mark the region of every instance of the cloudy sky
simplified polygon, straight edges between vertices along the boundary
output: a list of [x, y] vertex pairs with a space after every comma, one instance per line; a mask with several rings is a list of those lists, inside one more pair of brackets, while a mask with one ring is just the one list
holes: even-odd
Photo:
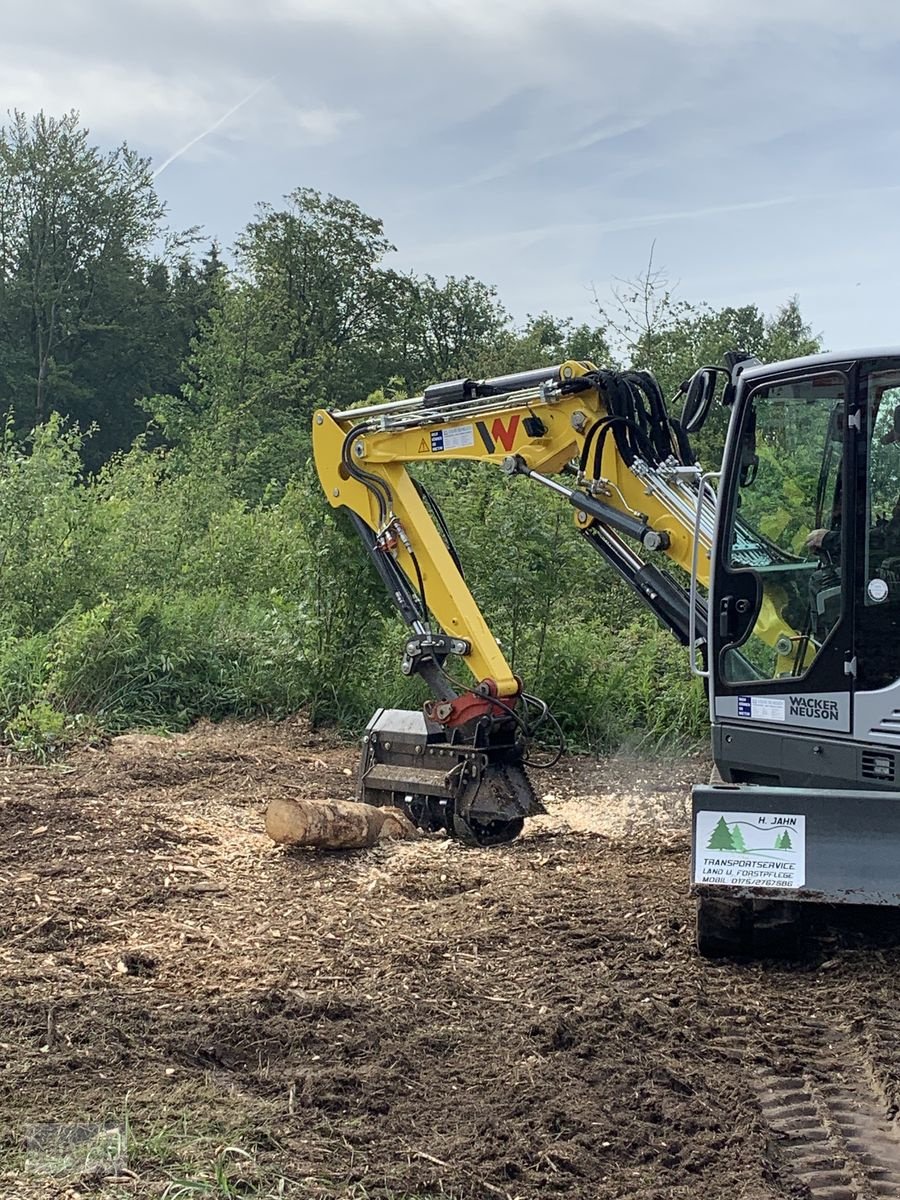
[[261, 200], [275, 201], [300, 184], [349, 197], [382, 220], [398, 251], [396, 265], [438, 275], [470, 273], [494, 284], [517, 319], [542, 309], [590, 320], [593, 294], [642, 269], [651, 245], [685, 299], [775, 307], [796, 292], [806, 316], [831, 348], [899, 343], [894, 280], [900, 261], [900, 5], [894, 0], [126, 0], [42, 0], [39, 23], [33, 6], [4, 4], [0, 68], [0, 108], [79, 110], [100, 144], [128, 143], [152, 157], [173, 226], [199, 225], [228, 245]]

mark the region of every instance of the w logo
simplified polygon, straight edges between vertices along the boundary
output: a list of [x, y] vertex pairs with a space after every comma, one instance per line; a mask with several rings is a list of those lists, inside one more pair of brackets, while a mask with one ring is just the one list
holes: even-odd
[[502, 418], [498, 417], [494, 419], [490, 433], [485, 422], [478, 422], [477, 427], [488, 453], [493, 453], [498, 442], [507, 453], [512, 450], [515, 441], [520, 419], [519, 414], [512, 414], [505, 425]]

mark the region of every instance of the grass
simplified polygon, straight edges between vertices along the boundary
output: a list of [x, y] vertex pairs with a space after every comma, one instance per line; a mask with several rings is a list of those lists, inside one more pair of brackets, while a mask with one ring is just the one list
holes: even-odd
[[[100, 1122], [86, 1115], [67, 1114], [68, 1122], [32, 1128], [48, 1139], [40, 1157], [35, 1154], [33, 1137], [28, 1152], [21, 1145], [0, 1155], [0, 1179], [15, 1179], [20, 1186], [29, 1179], [82, 1189], [105, 1200], [131, 1200], [152, 1194], [163, 1200], [192, 1200], [195, 1196], [215, 1200], [278, 1200], [305, 1197], [352, 1200], [462, 1200], [462, 1194], [454, 1189], [431, 1192], [388, 1191], [381, 1184], [339, 1183], [325, 1176], [297, 1179], [285, 1173], [284, 1164], [262, 1161], [282, 1150], [264, 1131], [278, 1125], [278, 1112], [254, 1112], [253, 1121], [233, 1122], [229, 1128], [210, 1119], [210, 1110], [196, 1108], [196, 1089], [192, 1089], [195, 1108], [174, 1118], [167, 1113], [157, 1120], [135, 1119], [128, 1107]], [[221, 1110], [222, 1096], [217, 1092], [208, 1099]], [[67, 1131], [76, 1133], [67, 1140]]]

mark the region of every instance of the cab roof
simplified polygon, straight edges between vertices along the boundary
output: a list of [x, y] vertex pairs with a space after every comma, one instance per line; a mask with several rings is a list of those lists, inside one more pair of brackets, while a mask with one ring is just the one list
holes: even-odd
[[893, 358], [900, 366], [900, 347], [834, 351], [799, 357], [772, 363], [744, 365], [738, 364], [737, 373], [742, 380], [751, 381], [757, 378], [770, 376], [774, 373], [806, 371], [820, 367], [831, 366], [863, 360]]

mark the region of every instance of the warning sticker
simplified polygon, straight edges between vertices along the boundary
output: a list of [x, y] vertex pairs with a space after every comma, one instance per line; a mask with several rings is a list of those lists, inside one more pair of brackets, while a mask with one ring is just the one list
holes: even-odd
[[801, 888], [805, 881], [805, 815], [713, 811], [699, 811], [696, 816], [694, 883], [744, 887]]
[[743, 717], [766, 721], [777, 721], [784, 722], [786, 718], [786, 703], [784, 698], [775, 697], [737, 696], [738, 717]]

